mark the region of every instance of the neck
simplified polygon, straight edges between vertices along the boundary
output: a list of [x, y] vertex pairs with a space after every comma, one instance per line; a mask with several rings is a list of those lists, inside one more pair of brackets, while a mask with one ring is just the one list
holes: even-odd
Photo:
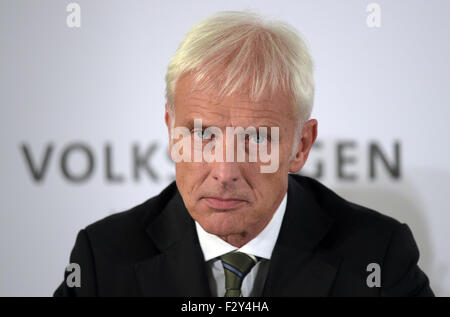
[[240, 233], [227, 235], [225, 236], [219, 236], [219, 239], [220, 238], [229, 244], [233, 245], [235, 247], [240, 248], [256, 237], [267, 225], [270, 221], [274, 213], [269, 218], [264, 220], [263, 222], [259, 223], [249, 230]]

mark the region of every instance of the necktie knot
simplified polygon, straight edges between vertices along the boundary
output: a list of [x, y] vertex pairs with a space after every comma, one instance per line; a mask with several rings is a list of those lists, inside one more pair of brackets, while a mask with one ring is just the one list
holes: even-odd
[[230, 252], [220, 257], [224, 269], [225, 277], [225, 284], [226, 292], [225, 297], [239, 297], [241, 294], [241, 290], [242, 282], [244, 278], [258, 261], [258, 260], [255, 256], [240, 252]]

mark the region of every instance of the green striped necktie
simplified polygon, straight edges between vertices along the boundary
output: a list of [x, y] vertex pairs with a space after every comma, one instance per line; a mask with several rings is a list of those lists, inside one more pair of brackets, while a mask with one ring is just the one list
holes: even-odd
[[244, 278], [258, 261], [258, 258], [252, 255], [240, 252], [230, 252], [220, 257], [224, 269], [225, 277], [225, 286], [226, 290], [225, 297], [241, 297], [241, 290], [242, 282]]

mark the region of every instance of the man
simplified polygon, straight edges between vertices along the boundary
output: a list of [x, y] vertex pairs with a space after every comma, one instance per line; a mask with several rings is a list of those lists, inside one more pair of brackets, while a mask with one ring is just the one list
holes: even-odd
[[[417, 265], [419, 252], [408, 226], [370, 209], [348, 202], [317, 181], [297, 174], [303, 167], [317, 136], [317, 120], [310, 118], [314, 98], [313, 63], [305, 45], [294, 29], [280, 22], [265, 22], [257, 15], [246, 12], [222, 12], [202, 21], [189, 32], [171, 61], [166, 75], [167, 99], [165, 117], [170, 139], [170, 153], [176, 164], [176, 180], [155, 197], [130, 210], [110, 216], [87, 227], [79, 233], [69, 261], [81, 267], [81, 287], [71, 287], [64, 281], [55, 292], [56, 296], [344, 296], [433, 296], [428, 279]], [[252, 156], [255, 148], [267, 156]]]

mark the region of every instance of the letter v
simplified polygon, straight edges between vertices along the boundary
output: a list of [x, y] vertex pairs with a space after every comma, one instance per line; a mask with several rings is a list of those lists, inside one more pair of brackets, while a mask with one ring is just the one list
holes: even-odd
[[47, 169], [49, 162], [51, 154], [53, 151], [53, 145], [51, 144], [47, 145], [45, 149], [45, 152], [43, 160], [39, 167], [37, 167], [33, 159], [29, 149], [28, 145], [22, 143], [21, 148], [26, 160], [26, 162], [34, 180], [34, 181], [38, 182], [42, 181], [44, 175]]

